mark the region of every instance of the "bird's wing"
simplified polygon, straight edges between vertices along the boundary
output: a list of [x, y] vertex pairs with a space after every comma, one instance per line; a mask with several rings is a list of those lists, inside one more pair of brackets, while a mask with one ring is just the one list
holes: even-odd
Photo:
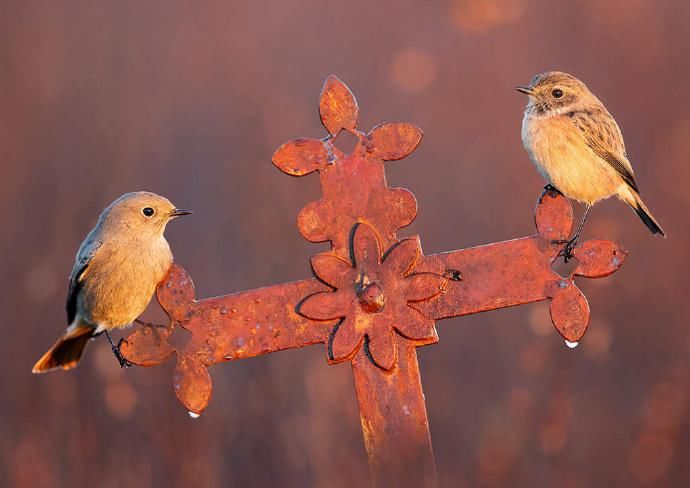
[[627, 158], [621, 132], [617, 124], [611, 115], [605, 109], [601, 110], [584, 110], [569, 113], [570, 119], [579, 130], [588, 145], [600, 158], [611, 166], [623, 179], [630, 188], [639, 193], [632, 168]]
[[69, 287], [67, 296], [66, 305], [68, 324], [71, 324], [75, 318], [77, 310], [77, 301], [82, 284], [82, 279], [89, 265], [102, 243], [99, 240], [87, 238], [82, 244], [77, 254], [75, 263], [69, 279]]

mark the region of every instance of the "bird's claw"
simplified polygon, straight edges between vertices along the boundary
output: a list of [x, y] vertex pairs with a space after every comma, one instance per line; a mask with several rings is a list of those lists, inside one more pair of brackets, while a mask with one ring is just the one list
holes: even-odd
[[113, 345], [112, 347], [112, 351], [115, 357], [118, 361], [121, 368], [124, 369], [128, 369], [133, 364], [126, 359], [125, 359], [121, 352], [120, 348], [122, 344], [127, 342], [125, 338], [121, 338], [118, 343], [117, 346]]
[[564, 257], [564, 263], [566, 263], [575, 256], [573, 252], [577, 244], [577, 237], [569, 240], [551, 240], [552, 244], [559, 245], [565, 245], [558, 253], [556, 257]]
[[554, 198], [562, 194], [556, 187], [550, 184], [546, 184], [548, 185], [545, 185], [542, 193], [539, 198], [539, 203], [541, 203], [543, 198], [548, 194], [550, 197]]

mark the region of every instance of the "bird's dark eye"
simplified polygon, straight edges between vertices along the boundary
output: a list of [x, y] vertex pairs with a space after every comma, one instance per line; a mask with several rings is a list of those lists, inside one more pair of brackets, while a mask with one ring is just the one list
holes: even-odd
[[563, 91], [560, 89], [557, 88], [552, 91], [553, 98], [561, 98], [563, 95]]
[[153, 208], [149, 207], [146, 207], [142, 209], [142, 213], [147, 217], [150, 217], [154, 215], [155, 211]]

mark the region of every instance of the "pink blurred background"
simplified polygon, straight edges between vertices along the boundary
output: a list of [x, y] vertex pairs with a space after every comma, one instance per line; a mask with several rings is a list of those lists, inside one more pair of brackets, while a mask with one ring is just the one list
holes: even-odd
[[441, 342], [418, 351], [437, 462], [442, 486], [597, 487], [624, 486], [688, 486], [690, 478], [688, 283], [690, 146], [690, 3], [684, 0], [583, 0], [557, 3], [544, 0], [350, 1], [141, 1], [49, 3], [3, 0], [0, 17], [0, 162], [3, 174], [0, 306], [3, 319], [0, 352], [0, 481], [10, 487], [283, 486], [367, 486], [368, 472], [349, 365], [327, 366], [323, 347], [315, 346], [212, 368], [215, 396], [200, 420], [190, 420], [171, 392], [172, 361], [158, 368], [120, 371], [104, 339], [91, 344], [82, 365], [72, 372], [32, 377], [30, 367], [65, 327], [64, 295], [75, 252], [101, 210], [122, 192], [143, 189], [159, 192], [196, 214], [171, 225], [167, 233], [177, 260], [192, 275], [201, 298], [310, 276], [308, 257], [324, 248], [302, 240], [294, 224], [298, 210], [319, 197], [318, 177], [288, 178], [270, 164], [272, 151], [294, 136], [325, 136], [317, 115], [318, 94], [328, 74], [337, 74], [358, 96], [361, 129], [394, 119], [415, 123], [425, 131], [424, 141], [411, 157], [387, 165], [389, 184], [413, 190], [420, 206], [416, 222], [401, 235], [420, 233], [426, 254], [533, 234], [533, 206], [543, 184], [522, 149], [519, 132], [525, 98], [511, 89], [542, 70], [559, 69], [580, 76], [609, 107], [621, 126], [644, 198], [669, 234], [667, 240], [652, 237], [626, 205], [611, 200], [591, 212], [584, 235], [616, 239], [631, 251], [623, 269], [605, 280], [580, 280], [593, 312], [590, 329], [578, 349], [569, 350], [551, 326], [544, 302], [438, 323]]

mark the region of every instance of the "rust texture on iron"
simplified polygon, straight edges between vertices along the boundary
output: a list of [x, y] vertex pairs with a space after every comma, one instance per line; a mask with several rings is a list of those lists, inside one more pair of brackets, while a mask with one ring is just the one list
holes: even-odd
[[[551, 242], [568, 238], [574, 221], [570, 203], [560, 194], [545, 192], [537, 202], [535, 216], [537, 235], [478, 247], [425, 256], [418, 236], [398, 238], [397, 231], [413, 221], [418, 206], [415, 198], [407, 189], [387, 187], [384, 162], [400, 159], [413, 152], [422, 139], [422, 131], [410, 123], [386, 122], [365, 133], [357, 128], [358, 105], [349, 88], [334, 76], [330, 76], [322, 91], [319, 105], [321, 120], [329, 135], [321, 139], [299, 138], [284, 143], [273, 155], [273, 164], [292, 177], [319, 172], [323, 198], [304, 207], [298, 215], [298, 229], [311, 242], [331, 241], [331, 251], [311, 257], [312, 279], [196, 301], [192, 280], [180, 266], [175, 264], [157, 290], [157, 298], [170, 319], [168, 327], [141, 327], [127, 338], [121, 352], [134, 364], [151, 367], [175, 355], [177, 363], [173, 383], [176, 395], [189, 411], [199, 414], [209, 403], [212, 386], [207, 367], [220, 362], [237, 360], [281, 350], [323, 343], [329, 364], [351, 360], [372, 479], [377, 486], [433, 486], [437, 483], [427, 417], [415, 347], [438, 342], [435, 320], [548, 299], [553, 325], [567, 341], [579, 342], [587, 327], [590, 313], [586, 298], [575, 285], [574, 277], [601, 278], [618, 270], [628, 252], [612, 241], [593, 239], [579, 244], [573, 252], [579, 262], [567, 278], [551, 270], [562, 246]], [[350, 154], [345, 154], [333, 144], [344, 130], [355, 136], [358, 142]], [[169, 340], [176, 326], [192, 333], [185, 345], [174, 347]]]

